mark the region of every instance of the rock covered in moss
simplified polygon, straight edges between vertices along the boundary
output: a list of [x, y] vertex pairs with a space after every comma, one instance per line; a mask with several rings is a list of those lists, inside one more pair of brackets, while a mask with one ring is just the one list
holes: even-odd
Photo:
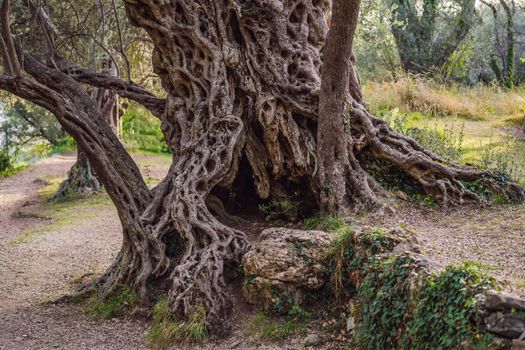
[[303, 304], [307, 293], [322, 287], [327, 282], [327, 250], [335, 239], [335, 234], [321, 231], [307, 231], [282, 228], [271, 228], [263, 231], [258, 240], [243, 258], [243, 264], [245, 279], [243, 286], [243, 294], [248, 302], [259, 306], [264, 310], [269, 310], [281, 313], [287, 312], [291, 306]]

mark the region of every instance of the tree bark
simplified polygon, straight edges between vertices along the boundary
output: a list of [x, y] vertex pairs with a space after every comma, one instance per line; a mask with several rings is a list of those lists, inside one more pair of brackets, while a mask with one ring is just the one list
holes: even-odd
[[[84, 151], [79, 145], [77, 148], [77, 160], [68, 173], [67, 179], [62, 182], [52, 199], [57, 201], [84, 197], [101, 192], [101, 187], [98, 180], [92, 170], [87, 157]], [[92, 92], [92, 96], [95, 101], [99, 111], [113, 132], [118, 135], [117, 128], [119, 116], [118, 109], [118, 96], [115, 91], [103, 88], [95, 87]], [[117, 72], [111, 60], [104, 60], [103, 71], [110, 76], [116, 76]]]
[[317, 139], [319, 164], [320, 202], [321, 212], [330, 215], [337, 215], [347, 211], [349, 204], [359, 196], [352, 196], [360, 191], [365, 197], [369, 203], [378, 204], [378, 200], [370, 189], [368, 178], [353, 154], [353, 140], [351, 134], [351, 124], [349, 110], [355, 97], [360, 101], [360, 91], [352, 63], [352, 50], [353, 38], [357, 24], [360, 0], [334, 0], [332, 9], [331, 26], [323, 50], [323, 64], [321, 88], [319, 102], [319, 113]]

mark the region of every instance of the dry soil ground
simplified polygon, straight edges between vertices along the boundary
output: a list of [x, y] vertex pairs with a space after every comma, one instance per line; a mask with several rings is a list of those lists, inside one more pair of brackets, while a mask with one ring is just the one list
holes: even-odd
[[[76, 280], [87, 274], [101, 273], [118, 251], [121, 237], [120, 226], [116, 213], [106, 196], [52, 206], [41, 201], [41, 190], [49, 180], [64, 177], [75, 159], [70, 157], [54, 157], [40, 162], [13, 177], [0, 179], [0, 349], [149, 349], [145, 336], [148, 327], [144, 321], [119, 319], [108, 321], [95, 321], [75, 305], [42, 306], [43, 301], [50, 300], [72, 291]], [[517, 293], [525, 295], [525, 205], [481, 209], [465, 208], [446, 212], [428, 207], [419, 208], [407, 207], [401, 210], [397, 218], [386, 220], [393, 224], [402, 223], [418, 233], [426, 254], [442, 264], [474, 260], [502, 280], [511, 280]], [[238, 310], [246, 311], [243, 305], [236, 305], [234, 336], [220, 343], [186, 348], [198, 349], [300, 349], [304, 335], [287, 340], [286, 344], [254, 346], [244, 334], [249, 319]], [[154, 182], [161, 178], [169, 165], [167, 157], [137, 156], [136, 160], [147, 178]]]

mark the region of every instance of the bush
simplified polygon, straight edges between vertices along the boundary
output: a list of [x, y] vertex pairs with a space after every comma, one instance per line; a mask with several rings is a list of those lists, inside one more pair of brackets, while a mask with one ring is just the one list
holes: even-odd
[[70, 136], [68, 135], [59, 140], [56, 145], [53, 146], [52, 151], [53, 154], [64, 154], [71, 153], [76, 151], [76, 143], [74, 139]]
[[17, 162], [15, 162], [16, 156], [10, 153], [6, 150], [2, 150], [0, 153], [0, 177], [5, 177], [10, 176], [26, 168], [28, 164]]
[[356, 330], [356, 342], [360, 348], [373, 349], [392, 349], [399, 348], [394, 344], [398, 343], [409, 302], [409, 287], [408, 278], [413, 268], [413, 259], [406, 256], [395, 256], [384, 259], [375, 260], [366, 271], [366, 276], [357, 291], [358, 304], [357, 309], [357, 318], [358, 326]]
[[451, 349], [458, 348], [465, 342], [480, 345], [484, 342], [490, 342], [491, 336], [480, 331], [476, 322], [478, 310], [479, 295], [494, 287], [495, 282], [492, 278], [480, 273], [474, 264], [466, 263], [460, 266], [449, 266], [443, 272], [429, 276], [424, 282], [416, 296], [417, 301], [411, 318], [406, 325], [406, 331], [402, 341], [405, 348], [424, 349]]
[[353, 310], [357, 323], [355, 338], [357, 346], [362, 349], [457, 349], [472, 345], [479, 349], [485, 349], [492, 340], [492, 336], [487, 332], [482, 330], [478, 315], [480, 310], [480, 296], [496, 285], [494, 280], [478, 271], [475, 265], [468, 263], [458, 266], [449, 266], [442, 272], [426, 276], [420, 283], [412, 280], [412, 272], [418, 267], [413, 258], [408, 255], [396, 255], [392, 256], [377, 256], [370, 260], [364, 272], [366, 276], [357, 289], [357, 302]]
[[9, 154], [7, 150], [4, 150], [0, 151], [0, 174], [6, 174], [10, 172], [13, 168], [13, 165], [12, 158]]

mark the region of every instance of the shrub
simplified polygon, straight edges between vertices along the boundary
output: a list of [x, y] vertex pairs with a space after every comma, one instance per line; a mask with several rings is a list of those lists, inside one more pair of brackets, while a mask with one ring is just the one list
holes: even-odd
[[364, 349], [459, 349], [471, 344], [480, 349], [484, 349], [493, 340], [489, 332], [483, 331], [478, 319], [480, 295], [495, 286], [495, 280], [479, 272], [475, 265], [468, 263], [458, 266], [448, 266], [444, 271], [426, 276], [418, 283], [412, 280], [412, 273], [417, 266], [413, 258], [408, 255], [376, 256], [365, 269], [365, 277], [357, 290], [357, 301], [353, 310], [357, 323], [355, 334], [355, 341], [358, 347]]
[[158, 153], [165, 153], [169, 152], [168, 147], [164, 139], [164, 137], [160, 128], [160, 121], [144, 108], [134, 104], [132, 104], [126, 111], [122, 118], [122, 137], [128, 148], [134, 150]]
[[12, 158], [9, 154], [7, 150], [4, 150], [0, 151], [0, 174], [6, 174], [10, 172], [13, 168], [13, 163]]
[[375, 260], [366, 271], [366, 276], [357, 291], [357, 318], [358, 326], [355, 334], [357, 343], [360, 348], [373, 349], [395, 349], [400, 336], [409, 302], [409, 288], [408, 277], [413, 268], [413, 259], [407, 256], [395, 256], [383, 259]]

